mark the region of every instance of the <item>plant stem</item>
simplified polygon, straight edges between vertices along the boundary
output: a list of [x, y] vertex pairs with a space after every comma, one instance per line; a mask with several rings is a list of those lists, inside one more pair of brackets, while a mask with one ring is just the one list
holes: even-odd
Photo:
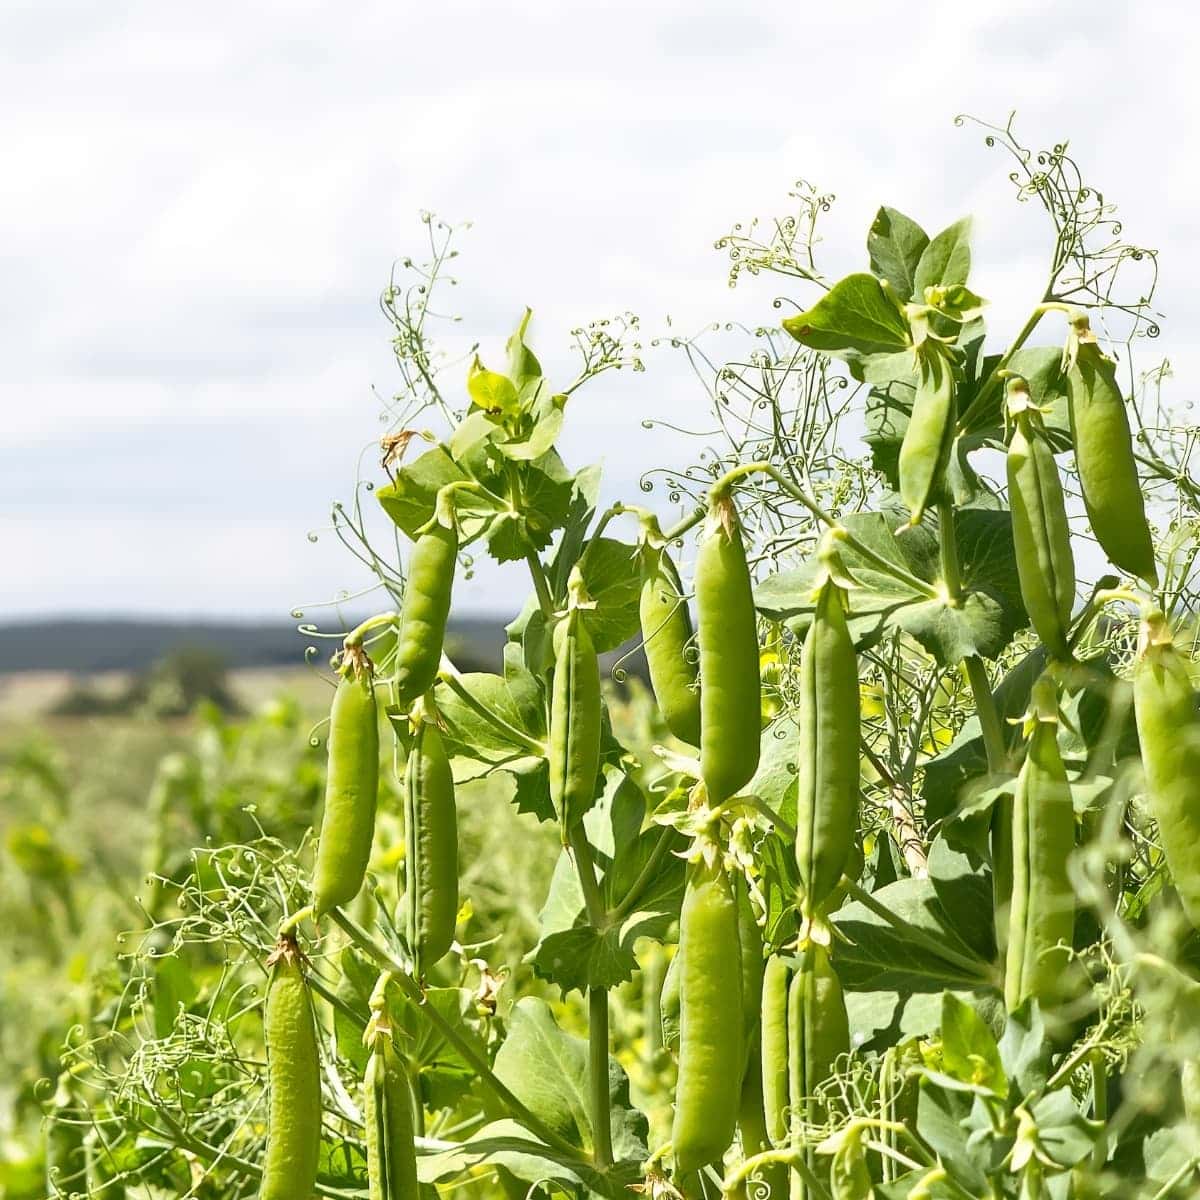
[[544, 567], [534, 551], [530, 550], [526, 555], [526, 561], [528, 565], [539, 606], [544, 616], [550, 616], [554, 610], [554, 604]]
[[361, 646], [366, 635], [374, 629], [399, 621], [399, 613], [392, 611], [375, 615], [363, 621], [346, 635], [343, 643], [346, 648]]
[[961, 595], [961, 574], [957, 542], [954, 525], [954, 509], [951, 503], [943, 501], [937, 505], [939, 551], [942, 579], [951, 603], [955, 608]]
[[358, 946], [372, 957], [377, 964], [390, 972], [396, 984], [414, 1004], [417, 1009], [478, 1074], [480, 1079], [510, 1111], [520, 1123], [558, 1152], [578, 1161], [579, 1149], [557, 1134], [522, 1103], [511, 1090], [495, 1075], [485, 1057], [451, 1024], [433, 1006], [426, 1003], [421, 989], [401, 963], [340, 909], [335, 907], [328, 914], [331, 920], [342, 928]]
[[589, 1024], [589, 1078], [594, 1150], [593, 1154], [596, 1165], [602, 1169], [611, 1165], [613, 1158], [608, 1070], [609, 1058], [609, 1027], [608, 994], [605, 988], [591, 987], [588, 992]]

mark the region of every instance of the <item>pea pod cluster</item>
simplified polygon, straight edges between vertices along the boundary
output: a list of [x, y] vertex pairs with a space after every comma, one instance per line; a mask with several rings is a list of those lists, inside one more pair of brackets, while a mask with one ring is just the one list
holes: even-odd
[[440, 666], [450, 605], [459, 544], [456, 524], [452, 514], [439, 512], [420, 532], [411, 552], [408, 577], [402, 604], [395, 660], [394, 683], [397, 701], [402, 707], [409, 705], [433, 686]]
[[1062, 485], [1053, 454], [1022, 380], [1011, 380], [1009, 393], [1015, 425], [1007, 455], [1007, 474], [1015, 553], [1022, 599], [1034, 629], [1051, 654], [1060, 659], [1071, 658], [1067, 637], [1075, 595], [1075, 570]]
[[331, 709], [328, 743], [328, 767], [324, 807], [312, 885], [314, 916], [318, 918], [330, 909], [351, 902], [361, 889], [370, 857], [375, 825], [379, 768], [379, 742], [377, 705], [371, 660], [360, 650], [348, 649]]
[[898, 460], [899, 494], [910, 511], [910, 524], [919, 525], [926, 509], [938, 498], [953, 445], [956, 416], [956, 387], [953, 366], [946, 351], [937, 342], [927, 341], [917, 350], [918, 379], [910, 418], [901, 443]]
[[405, 852], [404, 928], [418, 979], [447, 953], [454, 939], [458, 907], [458, 870], [457, 819], [454, 783], [443, 739], [432, 716], [420, 713], [406, 764], [403, 791], [406, 847]]
[[1158, 611], [1148, 614], [1143, 623], [1139, 653], [1133, 675], [1134, 709], [1143, 765], [1147, 801], [1158, 826], [1160, 843], [1181, 901], [1190, 921], [1200, 929], [1200, 807], [1196, 800], [1200, 777], [1200, 718], [1186, 660], [1174, 644], [1165, 615]]
[[640, 573], [639, 612], [641, 635], [652, 687], [666, 724], [675, 737], [694, 746], [700, 746], [701, 708], [697, 666], [694, 655], [692, 623], [677, 569], [664, 547], [644, 543], [640, 552]]
[[702, 859], [690, 864], [681, 911], [678, 978], [680, 1004], [678, 1077], [676, 1086], [672, 1141], [677, 1174], [689, 1174], [708, 1164], [718, 1163], [734, 1138], [739, 1113], [740, 1087], [744, 1067], [742, 973], [737, 901], [733, 884], [717, 854], [712, 862]]
[[264, 1018], [268, 1061], [268, 1097], [267, 1142], [259, 1200], [296, 1200], [313, 1195], [317, 1174], [321, 1127], [320, 1065], [315, 1024], [308, 987], [302, 971], [299, 951], [294, 940], [283, 938], [270, 959], [271, 975], [267, 994]]
[[1072, 349], [1068, 356], [1067, 386], [1069, 420], [1081, 490], [1092, 530], [1106, 555], [1115, 566], [1154, 585], [1158, 581], [1154, 553], [1135, 457], [1127, 410], [1116, 377], [1116, 364], [1102, 352], [1084, 316], [1076, 320]]
[[1017, 778], [1012, 807], [1012, 883], [1005, 964], [1005, 1002], [1010, 1011], [1032, 996], [1044, 1004], [1060, 995], [1074, 928], [1075, 897], [1068, 871], [1068, 859], [1075, 845], [1075, 820], [1070, 788], [1057, 742], [1057, 698], [1053, 681], [1044, 676], [1035, 687], [1028, 724], [1032, 726], [1025, 758]]
[[753, 776], [758, 766], [761, 711], [757, 626], [751, 582], [740, 526], [731, 498], [724, 493], [711, 500], [695, 571], [700, 657], [700, 693], [701, 715], [700, 746], [701, 773], [711, 804], [718, 805], [733, 797]]
[[810, 923], [841, 880], [857, 835], [860, 776], [859, 752], [860, 712], [857, 660], [846, 622], [843, 590], [830, 578], [820, 588], [812, 621], [803, 645], [800, 664], [797, 816], [795, 850], [800, 886], [800, 911], [803, 922]]
[[549, 737], [549, 778], [551, 799], [560, 827], [563, 843], [593, 803], [599, 767], [602, 711], [598, 658], [578, 607], [572, 604], [567, 614], [558, 624], [553, 634], [554, 662]]
[[394, 1047], [391, 1033], [383, 1022], [373, 1018], [374, 1029], [370, 1037], [371, 1051], [365, 1072], [363, 1113], [365, 1126], [368, 1181], [369, 1200], [417, 1200], [419, 1193], [415, 1153], [412, 1093], [404, 1066]]

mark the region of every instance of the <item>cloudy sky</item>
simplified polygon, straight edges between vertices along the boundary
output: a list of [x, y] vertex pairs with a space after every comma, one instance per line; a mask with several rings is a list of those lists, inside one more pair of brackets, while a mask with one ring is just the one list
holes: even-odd
[[[669, 315], [684, 329], [727, 314], [765, 321], [777, 284], [730, 291], [714, 240], [736, 220], [787, 212], [789, 184], [801, 175], [839, 198], [823, 229], [830, 269], [861, 267], [863, 233], [880, 202], [903, 208], [934, 230], [968, 211], [978, 214], [975, 285], [991, 299], [997, 329], [1017, 326], [1042, 285], [1046, 229], [1031, 208], [1013, 203], [1005, 158], [952, 119], [961, 110], [1002, 123], [1012, 108], [1028, 144], [1068, 138], [1089, 179], [1119, 203], [1129, 238], [1162, 250], [1163, 351], [1176, 363], [1181, 394], [1190, 391], [1198, 241], [1195, 148], [1200, 142], [1195, 9], [1188, 3], [840, 3], [641, 0], [637, 3], [316, 3], [9, 0], [0, 12], [3, 288], [0, 292], [0, 616], [87, 612], [275, 616], [363, 583], [348, 555], [329, 538], [307, 539], [352, 487], [361, 453], [380, 433], [378, 400], [396, 381], [377, 298], [395, 258], [421, 248], [420, 208], [475, 223], [462, 242], [457, 298], [466, 337], [496, 351], [525, 303], [536, 308], [533, 342], [551, 368], [569, 369], [568, 329], [594, 316], [630, 308], [653, 330]], [[675, 358], [658, 356], [633, 388], [624, 375], [597, 384], [571, 407], [563, 448], [570, 462], [604, 459], [609, 497], [632, 496], [640, 473], [659, 462], [689, 462], [697, 448], [638, 427], [645, 414], [704, 427], [703, 398]], [[457, 597], [465, 610], [515, 598], [518, 579], [483, 570]]]

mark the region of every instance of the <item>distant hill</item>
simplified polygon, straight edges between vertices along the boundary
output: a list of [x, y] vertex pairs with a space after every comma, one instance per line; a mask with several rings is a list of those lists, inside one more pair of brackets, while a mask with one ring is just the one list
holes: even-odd
[[[78, 618], [64, 617], [0, 623], [0, 675], [37, 671], [62, 671], [81, 674], [114, 671], [143, 671], [171, 651], [184, 646], [207, 649], [220, 654], [231, 667], [302, 666], [306, 647], [315, 643], [287, 620], [250, 622], [230, 621], [180, 621], [133, 618]], [[467, 670], [499, 670], [505, 634], [501, 619], [467, 618], [452, 621], [448, 634], [449, 647], [458, 665]], [[332, 651], [333, 642], [317, 642]]]

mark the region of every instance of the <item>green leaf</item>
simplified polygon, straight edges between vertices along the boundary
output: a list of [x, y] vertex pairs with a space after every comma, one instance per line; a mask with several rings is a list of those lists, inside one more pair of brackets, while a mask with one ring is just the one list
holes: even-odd
[[886, 279], [900, 299], [907, 302], [913, 300], [916, 271], [922, 255], [929, 242], [929, 237], [918, 224], [897, 210], [887, 207], [880, 207], [868, 232], [867, 245], [871, 269], [874, 274]]
[[487, 544], [490, 553], [500, 562], [522, 560], [530, 553], [539, 553], [550, 544], [554, 532], [566, 520], [575, 490], [574, 480], [562, 470], [556, 455], [550, 454], [534, 463], [524, 464], [520, 471], [519, 500], [492, 518], [487, 528]]
[[798, 342], [813, 349], [832, 354], [867, 355], [898, 351], [911, 344], [907, 321], [873, 275], [859, 272], [842, 279], [808, 311], [786, 319], [782, 325]]
[[1069, 1088], [1065, 1087], [1051, 1092], [1037, 1100], [1031, 1106], [1030, 1113], [1038, 1132], [1038, 1141], [1041, 1151], [1063, 1170], [1073, 1167], [1091, 1153], [1098, 1133], [1103, 1127], [1082, 1115]]
[[[415, 539], [418, 530], [429, 521], [435, 510], [437, 493], [446, 484], [467, 480], [469, 477], [444, 444], [431, 449], [397, 472], [392, 483], [379, 489], [376, 494], [380, 504], [391, 519], [410, 539]], [[465, 523], [463, 527], [464, 540], [470, 540]], [[477, 535], [479, 529], [477, 524], [473, 532]]]
[[1048, 1078], [1054, 1045], [1047, 1037], [1041, 1013], [1036, 1001], [1031, 1000], [1022, 1004], [1016, 1012], [1008, 1014], [999, 1046], [1001, 1060], [1009, 1077], [1024, 1096], [1043, 1091]]
[[[1066, 377], [1061, 370], [1062, 347], [1023, 347], [1011, 356], [1006, 368], [1027, 379], [1033, 402], [1043, 409], [1043, 419], [1051, 446], [1057, 454], [1070, 448], [1070, 440]], [[973, 414], [964, 428], [974, 446], [989, 441], [999, 446], [1004, 442], [1003, 387], [994, 387], [986, 404]], [[1000, 355], [984, 355], [978, 362], [978, 378], [967, 380], [959, 394], [959, 413], [966, 414], [982, 384], [999, 364]]]
[[468, 392], [474, 404], [485, 413], [503, 420], [514, 418], [521, 412], [516, 386], [505, 376], [486, 369], [476, 354], [469, 369], [467, 383]]
[[935, 236], [925, 249], [915, 270], [914, 285], [914, 295], [918, 298], [924, 297], [925, 288], [932, 286], [946, 286], [966, 283], [969, 275], [971, 260], [970, 242], [971, 218], [967, 217], [959, 220]]
[[973, 1099], [969, 1094], [949, 1091], [923, 1079], [920, 1084], [917, 1109], [917, 1133], [932, 1149], [960, 1185], [973, 1195], [983, 1195], [987, 1188], [987, 1181], [978, 1149], [968, 1143], [968, 1125]]
[[996, 956], [993, 911], [993, 890], [990, 864], [976, 847], [959, 843], [944, 830], [933, 839], [928, 858], [929, 876], [942, 907], [955, 933], [983, 959], [991, 962]]
[[186, 1010], [198, 994], [198, 988], [189, 968], [177, 954], [165, 954], [152, 959], [154, 986], [154, 1000], [153, 1013], [156, 1037], [163, 1040], [172, 1032], [180, 1009]]
[[942, 1034], [942, 1067], [945, 1073], [960, 1081], [984, 1088], [997, 1097], [1003, 1098], [1007, 1096], [1008, 1082], [1001, 1060], [996, 1041], [987, 1025], [972, 1006], [947, 992], [943, 998], [941, 1030]]
[[[401, 1047], [411, 1067], [415, 1069], [422, 1094], [429, 1108], [437, 1110], [451, 1107], [477, 1085], [478, 1071], [404, 995], [393, 989], [389, 994], [389, 1010], [400, 1033]], [[481, 1057], [486, 1057], [487, 1051], [479, 1032], [479, 1019], [475, 1011], [475, 1000], [471, 990], [458, 988], [427, 988], [424, 1001], [475, 1048]]]
[[638, 606], [640, 590], [640, 576], [636, 547], [609, 538], [601, 538], [590, 544], [583, 566], [584, 585], [596, 607], [584, 611], [584, 619], [598, 654], [616, 649], [638, 633]]
[[519, 393], [526, 393], [531, 385], [541, 381], [543, 373], [541, 365], [531, 349], [527, 346], [524, 340], [533, 311], [527, 307], [517, 328], [510, 336], [506, 344], [508, 367], [507, 374]]

